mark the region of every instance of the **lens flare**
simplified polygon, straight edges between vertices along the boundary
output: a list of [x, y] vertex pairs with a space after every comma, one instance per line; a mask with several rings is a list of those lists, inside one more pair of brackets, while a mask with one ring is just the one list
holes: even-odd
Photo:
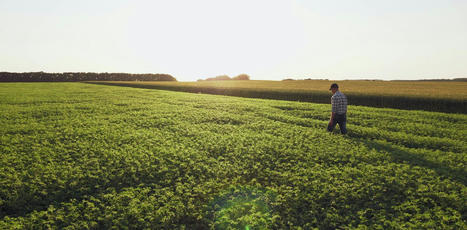
[[269, 229], [272, 221], [272, 217], [270, 205], [274, 198], [275, 197], [273, 192], [250, 186], [237, 186], [235, 187], [231, 187], [223, 192], [211, 202], [210, 206], [214, 219], [214, 224], [216, 229], [225, 229], [230, 228], [251, 230], [249, 229]]

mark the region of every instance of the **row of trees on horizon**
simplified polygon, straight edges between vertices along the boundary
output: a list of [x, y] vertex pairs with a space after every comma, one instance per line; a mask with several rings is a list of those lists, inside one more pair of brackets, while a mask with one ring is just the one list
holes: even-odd
[[[467, 78], [454, 78], [452, 79], [428, 79], [410, 80], [391, 80], [373, 79], [348, 79], [336, 80], [339, 81], [346, 81], [350, 80], [355, 81], [447, 81], [466, 82], [467, 80]], [[282, 80], [283, 81], [310, 81], [308, 80], [314, 81], [319, 80], [330, 81], [330, 79], [314, 79], [310, 78], [302, 79], [287, 78]]]
[[159, 74], [161, 73], [154, 74], [150, 73], [142, 74], [120, 73], [104, 73], [82, 72], [71, 72], [57, 73], [35, 72], [25, 72], [21, 73], [5, 72], [0, 72], [0, 82], [65, 82], [88, 81], [178, 81], [174, 77], [169, 74]]
[[232, 78], [227, 75], [222, 75], [211, 78], [208, 78], [204, 80], [203, 79], [199, 79], [196, 81], [211, 81], [228, 80], [250, 80], [250, 76], [246, 74], [241, 74]]

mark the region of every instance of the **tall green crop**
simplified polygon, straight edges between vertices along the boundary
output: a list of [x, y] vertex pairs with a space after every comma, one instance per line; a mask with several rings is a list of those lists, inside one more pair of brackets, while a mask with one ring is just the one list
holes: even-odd
[[[467, 82], [457, 81], [379, 81], [357, 80], [347, 80], [345, 81], [337, 81], [345, 93], [350, 104], [386, 108], [433, 111], [452, 113], [458, 113], [467, 114]], [[119, 81], [91, 82], [96, 84], [113, 85], [153, 89], [169, 90], [186, 92], [236, 96], [241, 97], [270, 99], [320, 103], [330, 103], [329, 85], [336, 81], [320, 80], [278, 81], [223, 81], [179, 82], [154, 82]]]

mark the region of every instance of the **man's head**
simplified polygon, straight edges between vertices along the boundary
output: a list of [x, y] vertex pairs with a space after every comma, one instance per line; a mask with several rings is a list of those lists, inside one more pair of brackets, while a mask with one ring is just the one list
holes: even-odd
[[337, 84], [336, 83], [332, 83], [334, 84], [331, 84], [329, 91], [330, 89], [334, 95], [337, 90], [338, 92], [338, 88], [339, 88]]

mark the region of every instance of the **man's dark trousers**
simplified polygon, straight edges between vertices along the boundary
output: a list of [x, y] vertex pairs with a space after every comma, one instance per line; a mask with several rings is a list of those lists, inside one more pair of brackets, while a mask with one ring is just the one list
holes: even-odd
[[328, 125], [327, 131], [332, 132], [337, 124], [339, 124], [339, 129], [340, 127], [341, 134], [345, 134], [347, 133], [346, 124], [346, 113], [342, 114], [338, 114], [336, 113], [332, 122], [332, 125]]

